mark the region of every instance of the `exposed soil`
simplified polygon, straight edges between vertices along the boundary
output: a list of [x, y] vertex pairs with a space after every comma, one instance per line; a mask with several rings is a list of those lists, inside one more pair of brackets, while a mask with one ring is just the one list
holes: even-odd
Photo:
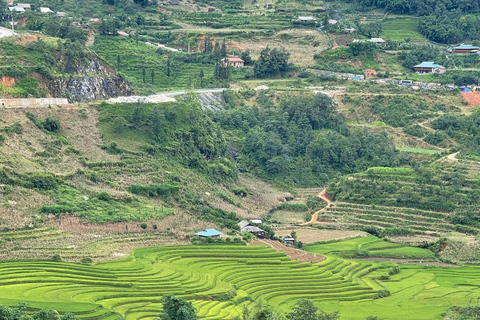
[[327, 205], [323, 208], [315, 212], [312, 216], [310, 221], [303, 224], [310, 224], [317, 223], [319, 213], [320, 213], [327, 210], [331, 206], [332, 202], [331, 200], [327, 198], [326, 193], [326, 189], [325, 189], [317, 195], [317, 196], [325, 201], [326, 201]]
[[470, 107], [476, 106], [480, 106], [480, 92], [473, 92], [465, 93], [463, 92], [461, 93], [464, 100], [468, 102]]
[[255, 239], [248, 243], [248, 245], [264, 245], [272, 248], [276, 251], [283, 252], [291, 259], [300, 262], [308, 262], [317, 263], [325, 260], [324, 256], [303, 251], [286, 245], [280, 242], [274, 240], [264, 239]]
[[278, 237], [279, 236], [290, 234], [292, 230], [296, 232], [298, 240], [305, 244], [309, 244], [319, 242], [331, 241], [336, 240], [343, 240], [360, 237], [364, 237], [368, 234], [362, 231], [344, 230], [324, 230], [311, 227], [274, 227], [273, 229]]

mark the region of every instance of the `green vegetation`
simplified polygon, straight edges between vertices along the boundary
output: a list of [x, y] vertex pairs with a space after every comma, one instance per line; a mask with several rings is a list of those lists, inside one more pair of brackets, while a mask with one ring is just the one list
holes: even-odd
[[372, 257], [400, 259], [427, 259], [425, 260], [435, 259], [435, 255], [432, 251], [425, 249], [413, 247], [408, 247], [400, 244], [388, 242], [370, 235], [366, 237], [356, 238], [339, 242], [319, 243], [308, 245], [304, 245], [304, 249], [309, 252], [320, 254], [335, 255], [347, 258], [365, 258]]
[[381, 36], [394, 41], [406, 41], [404, 40], [420, 41], [424, 39], [420, 34], [418, 30], [418, 22], [410, 18], [399, 18], [397, 19], [387, 20], [382, 23], [382, 31]]
[[[199, 318], [222, 319], [240, 316], [244, 306], [250, 308], [252, 300], [262, 300], [293, 316], [305, 303], [299, 297], [310, 299], [314, 305], [309, 305], [312, 311], [320, 305], [326, 314], [338, 311], [341, 317], [364, 319], [369, 315], [394, 319], [403, 319], [414, 314], [416, 319], [440, 319], [442, 313], [450, 307], [454, 295], [456, 305], [467, 305], [471, 294], [475, 294], [479, 270], [475, 267], [455, 268], [451, 269], [420, 266], [403, 266], [399, 268], [390, 263], [367, 262], [353, 261], [329, 257], [324, 261], [313, 265], [289, 260], [285, 255], [268, 248], [257, 246], [227, 245], [210, 245], [146, 248], [136, 250], [129, 259], [101, 263], [95, 266], [44, 261], [28, 262], [4, 262], [0, 264], [0, 273], [4, 275], [0, 283], [4, 289], [0, 293], [0, 304], [13, 305], [25, 300], [31, 308], [49, 308], [62, 312], [71, 311], [80, 319], [108, 318], [113, 319], [125, 314], [127, 319], [156, 317], [162, 310], [161, 296], [171, 294], [191, 302]], [[409, 297], [408, 310], [397, 303]], [[62, 296], [64, 302], [53, 302], [52, 297]], [[370, 242], [370, 250], [376, 250], [375, 242]], [[417, 293], [412, 299], [412, 291]], [[463, 283], [469, 286], [457, 286]]]

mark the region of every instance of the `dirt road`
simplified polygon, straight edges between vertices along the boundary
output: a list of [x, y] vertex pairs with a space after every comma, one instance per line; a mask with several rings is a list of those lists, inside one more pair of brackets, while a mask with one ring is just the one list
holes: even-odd
[[326, 189], [323, 190], [316, 196], [326, 201], [327, 205], [323, 208], [317, 211], [312, 215], [311, 220], [305, 223], [303, 223], [303, 225], [316, 223], [317, 222], [319, 213], [324, 211], [331, 207], [332, 201], [326, 197]]

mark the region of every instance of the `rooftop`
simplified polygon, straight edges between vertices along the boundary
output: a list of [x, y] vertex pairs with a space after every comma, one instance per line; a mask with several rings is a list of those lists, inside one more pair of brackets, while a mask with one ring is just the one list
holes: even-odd
[[227, 58], [227, 61], [232, 62], [243, 62], [245, 61], [240, 58]]
[[425, 62], [425, 61], [420, 64], [413, 67], [420, 68], [444, 68], [444, 66], [437, 64], [436, 64], [433, 62], [429, 61]]
[[221, 232], [216, 230], [217, 229], [207, 229], [196, 233], [194, 234], [198, 236], [209, 237], [222, 235], [225, 234]]
[[460, 49], [469, 50], [473, 50], [478, 49], [476, 50], [480, 49], [480, 47], [471, 45], [469, 44], [463, 44], [458, 46], [453, 48], [453, 49], [457, 49], [462, 50]]
[[242, 230], [240, 231], [245, 232], [263, 232], [265, 231], [259, 228], [260, 227], [252, 226], [247, 226], [240, 229]]
[[249, 225], [250, 225], [249, 221], [245, 220], [242, 220], [242, 221], [238, 223], [238, 225], [240, 228], [241, 229]]
[[300, 16], [299, 15], [298, 20], [303, 21], [310, 21], [317, 20], [314, 17], [310, 16]]

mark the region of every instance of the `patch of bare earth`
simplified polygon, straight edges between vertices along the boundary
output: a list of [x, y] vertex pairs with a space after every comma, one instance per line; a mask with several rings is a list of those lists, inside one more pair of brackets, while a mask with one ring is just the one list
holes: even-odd
[[290, 53], [290, 57], [289, 61], [302, 67], [310, 66], [315, 64], [314, 55], [322, 52], [329, 48], [333, 45], [332, 40], [326, 35], [316, 30], [300, 29], [289, 29], [281, 31], [272, 37], [248, 39], [243, 39], [236, 45], [242, 48], [250, 50], [253, 59], [258, 59], [261, 51], [267, 47], [281, 49], [283, 48]]
[[295, 227], [291, 228], [287, 227], [274, 227], [275, 234], [278, 236], [282, 236], [287, 235], [294, 231], [296, 232], [298, 240], [305, 244], [337, 240], [343, 240], [353, 238], [364, 237], [368, 234], [362, 231], [338, 230], [323, 230], [315, 228], [309, 227]]
[[308, 262], [317, 263], [325, 260], [325, 256], [304, 251], [286, 245], [280, 242], [275, 240], [263, 239], [255, 239], [248, 243], [248, 245], [263, 245], [272, 248], [276, 251], [283, 252], [291, 259], [300, 262]]

